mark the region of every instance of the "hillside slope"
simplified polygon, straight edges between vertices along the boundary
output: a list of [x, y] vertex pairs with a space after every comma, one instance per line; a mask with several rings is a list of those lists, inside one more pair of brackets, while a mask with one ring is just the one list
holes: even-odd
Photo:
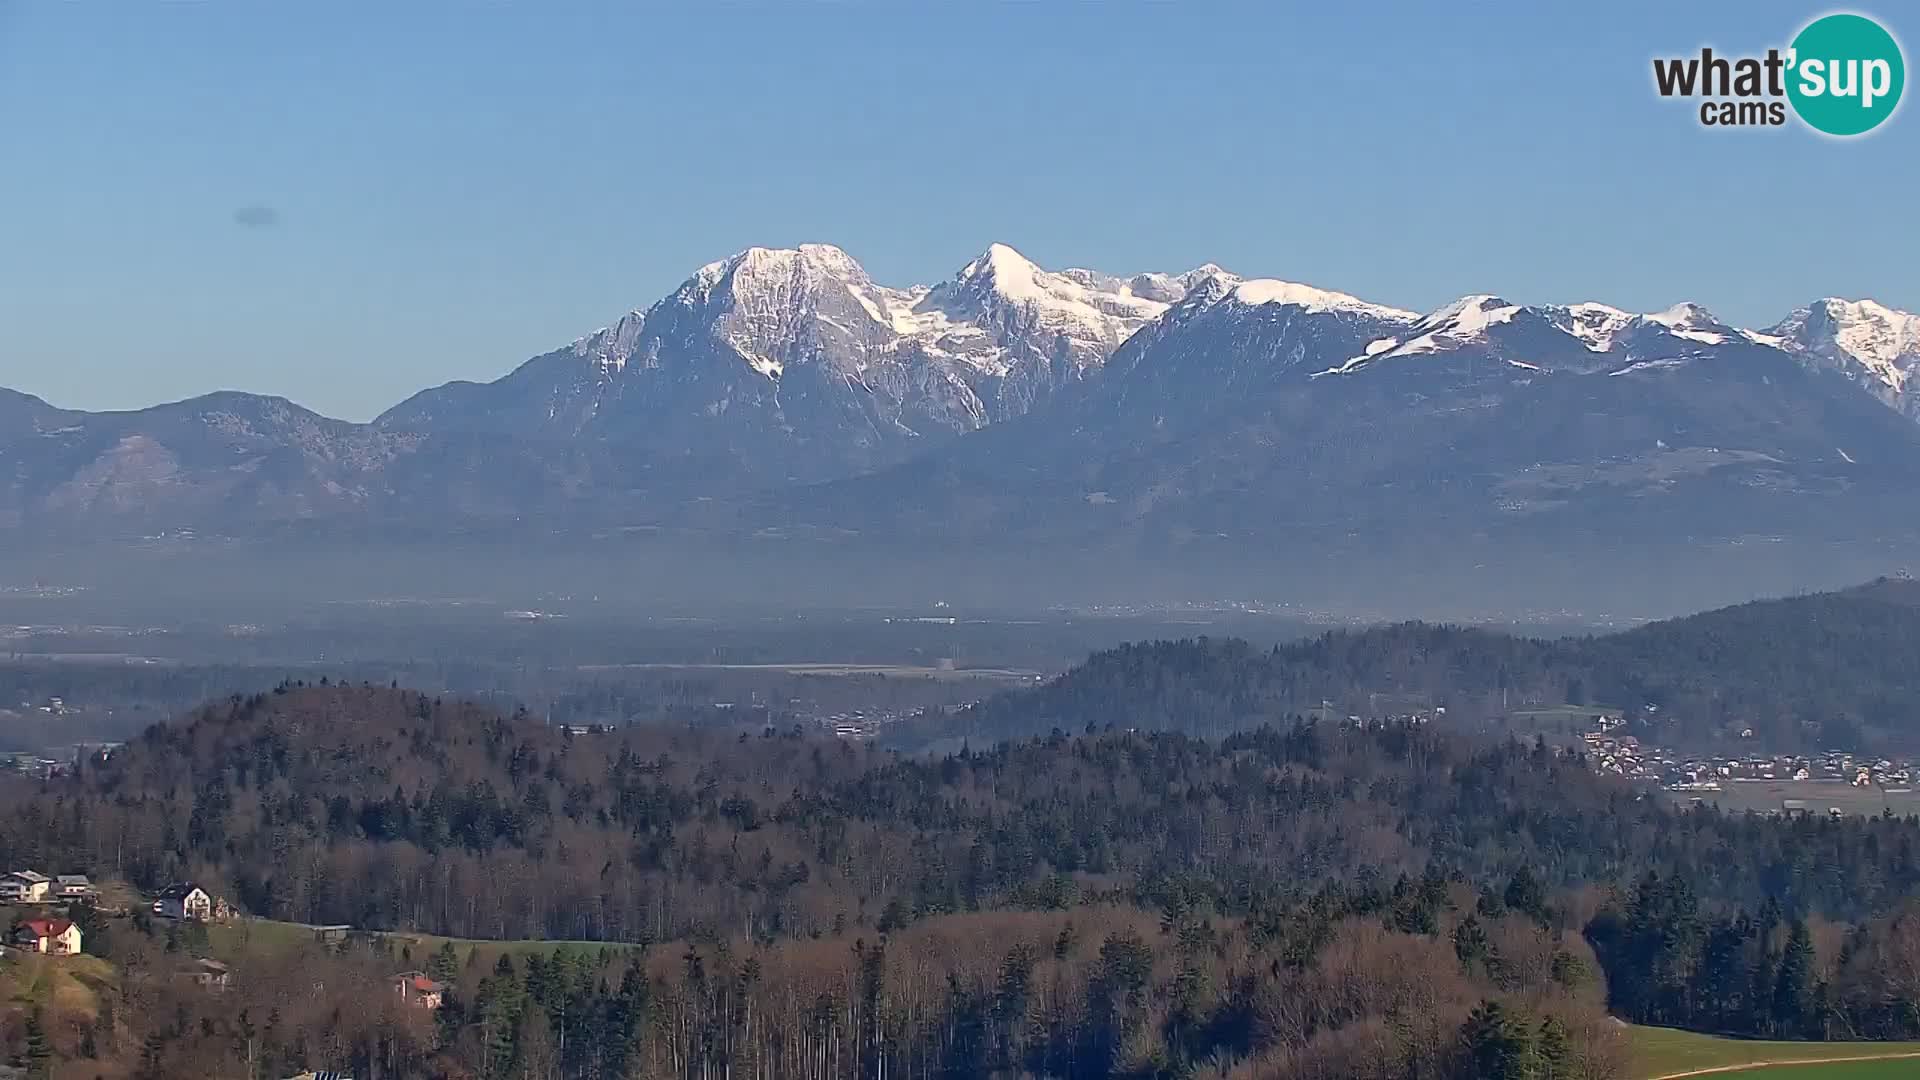
[[1328, 633], [1261, 652], [1233, 639], [1132, 644], [1101, 653], [1033, 693], [999, 696], [961, 714], [903, 728], [896, 737], [900, 746], [955, 745], [1112, 725], [1216, 737], [1263, 724], [1283, 723], [1328, 701], [1345, 713], [1391, 711], [1396, 702], [1446, 707], [1458, 722], [1490, 720], [1523, 703], [1595, 703], [1626, 709], [1646, 734], [1668, 743], [1703, 747], [1729, 741], [1750, 727], [1766, 747], [1813, 749], [1835, 747], [1871, 752], [1920, 749], [1920, 677], [1910, 660], [1920, 648], [1920, 582], [1886, 579], [1844, 591], [1749, 603], [1596, 637], [1542, 640], [1478, 629], [1416, 623]]

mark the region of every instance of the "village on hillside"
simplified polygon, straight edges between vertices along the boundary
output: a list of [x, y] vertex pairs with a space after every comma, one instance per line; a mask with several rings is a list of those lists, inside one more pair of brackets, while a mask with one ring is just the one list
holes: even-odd
[[[98, 962], [87, 954], [86, 927], [103, 927], [105, 919], [153, 918], [181, 926], [231, 924], [249, 920], [224, 898], [191, 881], [173, 883], [147, 896], [114, 883], [104, 890], [85, 874], [48, 874], [36, 869], [16, 869], [0, 875], [0, 916], [7, 931], [0, 945], [0, 971], [15, 963], [69, 963]], [[221, 960], [184, 951], [170, 978], [212, 994], [224, 993], [233, 986], [234, 970]], [[409, 1008], [435, 1011], [443, 1005], [447, 984], [424, 971], [411, 970], [394, 973], [389, 980], [393, 993]], [[339, 945], [348, 940], [351, 927], [274, 925], [310, 932], [316, 942]], [[353, 1080], [347, 1073], [309, 1069], [284, 1080]], [[8, 1067], [0, 1067], [0, 1080], [8, 1078]]]
[[[0, 874], [0, 904], [14, 908], [0, 956], [10, 951], [56, 957], [86, 955], [82, 913], [111, 918], [132, 916], [131, 905], [104, 903], [100, 889], [85, 875], [49, 875], [26, 868]], [[140, 910], [157, 918], [178, 923], [231, 923], [244, 918], [227, 900], [190, 881], [171, 884], [149, 897], [140, 898]], [[446, 986], [423, 971], [408, 970], [390, 976], [394, 993], [410, 1006], [436, 1010], [442, 1003]], [[226, 963], [199, 956], [183, 966], [178, 977], [215, 992], [228, 988], [232, 975]], [[320, 943], [339, 943], [346, 939], [352, 928], [343, 925], [305, 926]]]
[[[1726, 755], [1683, 754], [1623, 733], [1626, 719], [1614, 710], [1599, 710], [1594, 712], [1592, 729], [1581, 734], [1581, 746], [1593, 771], [1656, 785], [1666, 792], [1694, 803], [1714, 802], [1733, 810], [1750, 810], [1782, 816], [1823, 812], [1836, 816], [1905, 804], [1912, 799], [1914, 812], [1920, 812], [1920, 798], [1916, 798], [1912, 782], [1920, 766], [1909, 760], [1859, 755], [1835, 748], [1810, 754], [1783, 754], [1760, 751]], [[1753, 738], [1750, 728], [1741, 737]]]

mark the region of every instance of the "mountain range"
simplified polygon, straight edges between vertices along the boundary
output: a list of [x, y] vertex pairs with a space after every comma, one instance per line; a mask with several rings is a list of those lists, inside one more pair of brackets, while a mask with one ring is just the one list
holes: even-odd
[[172, 530], [238, 536], [311, 528], [344, 535], [661, 530], [699, 536], [769, 537], [1167, 552], [1221, 544], [1255, 563], [1303, 546], [1363, 552], [1438, 530], [1485, 545], [1702, 544], [1750, 537], [1895, 542], [1920, 528], [1910, 495], [1920, 471], [1920, 317], [1866, 300], [1819, 299], [1760, 330], [1731, 326], [1694, 303], [1638, 314], [1597, 303], [1533, 304], [1474, 294], [1424, 314], [1288, 281], [1239, 277], [1211, 264], [1177, 274], [1047, 270], [997, 243], [936, 285], [882, 286], [840, 248], [813, 243], [794, 249], [754, 248], [700, 268], [670, 295], [488, 383], [457, 382], [421, 391], [364, 425], [325, 418], [280, 398], [225, 392], [131, 412], [80, 413], [0, 389], [0, 530], [32, 538], [140, 536]]

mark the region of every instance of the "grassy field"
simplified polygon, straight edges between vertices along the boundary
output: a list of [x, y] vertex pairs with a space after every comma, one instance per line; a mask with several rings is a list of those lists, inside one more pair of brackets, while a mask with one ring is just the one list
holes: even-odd
[[1724, 1074], [1730, 1080], [1837, 1080], [1911, 1080], [1920, 1073], [1920, 1059], [1776, 1066]]
[[[1906, 1060], [1785, 1064], [1847, 1058], [1863, 1058], [1902, 1053], [1920, 1054], [1920, 1043], [1834, 1043], [1778, 1042], [1730, 1039], [1654, 1027], [1634, 1027], [1630, 1031], [1634, 1080], [1651, 1080], [1711, 1069], [1730, 1070], [1716, 1075], [1766, 1080], [1887, 1080], [1892, 1077], [1920, 1078], [1920, 1057]], [[1762, 1066], [1743, 1070], [1740, 1066]]]
[[532, 954], [548, 955], [563, 947], [577, 952], [597, 952], [603, 949], [629, 949], [637, 946], [615, 943], [587, 941], [516, 940], [506, 941], [448, 938], [434, 935], [407, 933], [388, 933], [381, 936], [391, 949], [398, 963], [407, 963], [414, 967], [424, 967], [431, 956], [445, 943], [452, 943], [459, 964], [463, 967], [470, 965], [491, 966], [503, 953], [517, 958]]
[[1842, 781], [1818, 780], [1800, 781], [1782, 780], [1723, 781], [1721, 792], [1672, 792], [1672, 797], [1684, 802], [1696, 796], [1729, 812], [1781, 810], [1784, 800], [1804, 801], [1810, 814], [1826, 815], [1831, 807], [1837, 807], [1846, 815], [1877, 815], [1888, 808], [1898, 815], [1920, 814], [1920, 791], [1888, 792], [1877, 787], [1856, 788]]
[[13, 952], [0, 961], [0, 999], [22, 1005], [42, 1005], [57, 1013], [97, 1015], [99, 995], [111, 987], [116, 976], [112, 967], [98, 958], [89, 956], [55, 957]]
[[[397, 966], [424, 967], [429, 959], [443, 944], [451, 943], [462, 967], [470, 963], [492, 965], [500, 955], [549, 954], [563, 946], [579, 951], [595, 951], [605, 948], [621, 949], [635, 946], [603, 942], [535, 940], [505, 941], [451, 938], [419, 933], [393, 932], [376, 935], [391, 948]], [[281, 952], [312, 944], [316, 939], [312, 928], [301, 924], [250, 918], [208, 925], [209, 941], [216, 956], [231, 956], [243, 952]]]

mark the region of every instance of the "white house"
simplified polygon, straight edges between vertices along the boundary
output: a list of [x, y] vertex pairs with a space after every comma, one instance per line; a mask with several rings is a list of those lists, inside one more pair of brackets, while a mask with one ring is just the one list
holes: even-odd
[[43, 874], [29, 870], [13, 871], [0, 878], [0, 900], [19, 903], [35, 903], [47, 901], [52, 888], [52, 880]]
[[95, 894], [95, 889], [89, 879], [83, 875], [57, 875], [54, 882], [53, 891], [58, 898], [65, 900], [76, 900], [90, 898]]
[[30, 919], [20, 924], [14, 935], [14, 943], [19, 947], [28, 951], [57, 955], [73, 955], [81, 953], [82, 935], [78, 927], [70, 921], [62, 919]]
[[160, 893], [153, 906], [154, 913], [166, 918], [208, 921], [213, 915], [213, 901], [205, 891], [190, 883], [178, 883], [168, 887]]

